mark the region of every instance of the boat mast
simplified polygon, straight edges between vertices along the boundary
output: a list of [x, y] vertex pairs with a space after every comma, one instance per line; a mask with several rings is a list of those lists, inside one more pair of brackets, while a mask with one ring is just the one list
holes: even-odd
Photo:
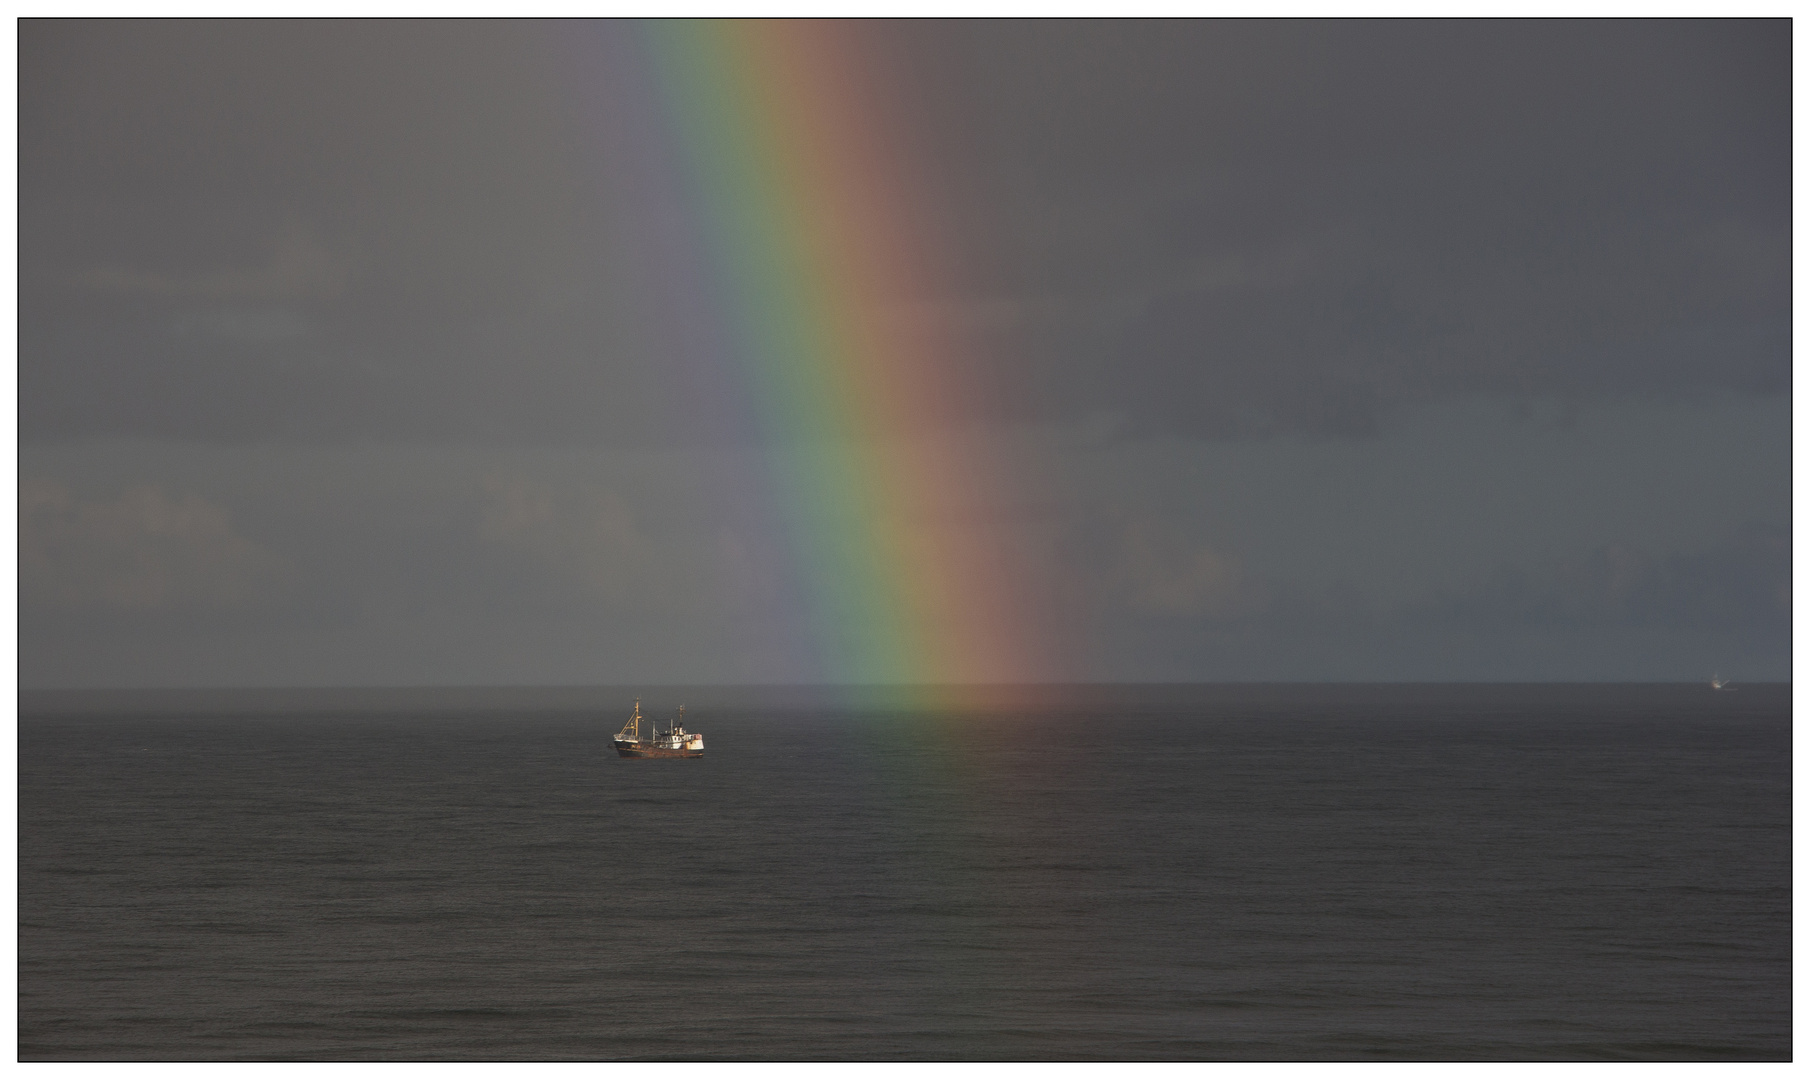
[[638, 697], [635, 701], [633, 713], [629, 721], [625, 723], [622, 729], [618, 734], [618, 739], [628, 734], [636, 742], [640, 742], [639, 725], [640, 718], [639, 703]]

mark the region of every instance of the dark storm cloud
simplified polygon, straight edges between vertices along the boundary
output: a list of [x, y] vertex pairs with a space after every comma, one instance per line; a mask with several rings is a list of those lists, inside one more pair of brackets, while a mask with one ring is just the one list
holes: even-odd
[[1427, 613], [1432, 618], [1473, 625], [1582, 626], [1671, 626], [1727, 631], [1757, 639], [1789, 639], [1791, 566], [1789, 534], [1781, 528], [1752, 523], [1725, 542], [1707, 550], [1659, 557], [1638, 547], [1611, 545], [1557, 564], [1536, 575], [1519, 566], [1504, 566], [1476, 592], [1435, 603]]
[[[1208, 435], [1286, 430], [1365, 435], [1396, 405], [1462, 394], [1564, 397], [1784, 391], [1789, 383], [1790, 44], [1788, 23], [880, 23], [857, 28], [925, 181], [902, 209], [954, 244], [942, 295], [899, 297], [899, 332], [951, 338], [989, 375], [990, 393], [968, 404], [979, 419], [1094, 419]], [[365, 438], [506, 441], [646, 439], [671, 385], [628, 227], [652, 210], [614, 180], [631, 110], [611, 69], [625, 30], [536, 23], [22, 23], [20, 38], [20, 420], [27, 441], [116, 434], [220, 440]]]
[[711, 481], [728, 467], [692, 452], [644, 456], [592, 449], [564, 455], [496, 448], [139, 445], [122, 449], [61, 444], [27, 456], [21, 483], [20, 574], [21, 650], [29, 681], [59, 685], [271, 684], [425, 682], [553, 682], [592, 679], [806, 678], [810, 673], [786, 652], [787, 616], [778, 593], [784, 557], [733, 515]]
[[1317, 24], [1014, 24], [921, 31], [962, 60], [942, 67], [944, 115], [971, 114], [966, 143], [946, 157], [967, 163], [975, 230], [998, 238], [976, 278], [1026, 303], [1020, 335], [1002, 350], [1052, 409], [1114, 409], [1171, 427], [1208, 432], [1288, 427], [1363, 433], [1386, 405], [1452, 393], [1571, 396], [1716, 390], [1781, 393], [1789, 381], [1789, 47], [1779, 23], [1389, 23]]
[[481, 438], [578, 427], [585, 414], [568, 403], [645, 396], [611, 316], [623, 302], [597, 190], [587, 189], [585, 133], [576, 129], [545, 34], [526, 23], [31, 23], [22, 46], [22, 425], [27, 438], [122, 432], [207, 439], [379, 437]]
[[[969, 520], [1011, 521], [1006, 554], [1048, 602], [1069, 644], [1066, 679], [1613, 679], [1782, 678], [1789, 674], [1790, 404], [1783, 399], [1580, 406], [1570, 419], [1475, 403], [1424, 410], [1372, 441], [1116, 439], [1075, 431], [1014, 431], [974, 439], [959, 456], [1028, 466]], [[757, 473], [743, 450], [262, 443], [58, 441], [20, 447], [20, 666], [26, 685], [286, 685], [810, 680], [817, 677], [798, 615], [793, 560], [760, 509]]]
[[[1505, 564], [1471, 589], [1404, 603], [1390, 603], [1346, 582], [1315, 586], [1283, 579], [1253, 581], [1233, 562], [1204, 551], [1168, 568], [1165, 577], [1102, 582], [1118, 591], [1115, 603], [1096, 605], [1100, 671], [1149, 679], [1433, 679], [1520, 680], [1537, 670], [1547, 679], [1706, 680], [1715, 668], [1784, 673], [1790, 664], [1790, 551], [1787, 531], [1753, 522], [1722, 542], [1697, 550], [1662, 556], [1635, 546], [1611, 545], [1544, 562]], [[1145, 590], [1153, 579], [1165, 588], [1154, 596]]]

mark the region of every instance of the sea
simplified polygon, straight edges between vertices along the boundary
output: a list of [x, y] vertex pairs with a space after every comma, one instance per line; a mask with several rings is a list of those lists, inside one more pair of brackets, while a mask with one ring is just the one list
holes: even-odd
[[[955, 1061], [1784, 1060], [1791, 1058], [1791, 742], [1789, 685], [1249, 685], [1026, 688], [930, 708], [906, 694], [773, 687], [23, 693], [18, 731], [18, 1057], [24, 1060]], [[680, 704], [707, 744], [701, 760], [624, 760], [609, 744], [635, 697], [662, 719]]]

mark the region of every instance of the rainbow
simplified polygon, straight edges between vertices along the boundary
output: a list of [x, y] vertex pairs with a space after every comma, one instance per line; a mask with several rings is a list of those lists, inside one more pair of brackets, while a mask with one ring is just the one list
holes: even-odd
[[905, 215], [915, 164], [900, 152], [849, 27], [836, 23], [682, 21], [641, 24], [637, 33], [663, 133], [681, 181], [683, 207], [709, 282], [704, 291], [721, 327], [716, 346], [738, 375], [769, 457], [766, 479], [786, 535], [820, 675], [828, 683], [922, 687], [918, 701], [961, 693], [954, 687], [1036, 681], [1049, 675], [1048, 616], [1022, 568], [1023, 548], [1007, 529], [979, 513], [1007, 481], [999, 462], [950, 434], [961, 410], [980, 390], [954, 347], [898, 330], [904, 306], [939, 296], [939, 246]]

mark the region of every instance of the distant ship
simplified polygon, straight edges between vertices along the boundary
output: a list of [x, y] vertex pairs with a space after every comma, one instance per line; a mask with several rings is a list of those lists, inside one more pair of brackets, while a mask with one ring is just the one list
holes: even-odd
[[1713, 690], [1724, 690], [1727, 686], [1727, 682], [1717, 673], [1712, 678], [1710, 685]]
[[670, 723], [666, 732], [661, 732], [654, 721], [649, 721], [650, 732], [644, 738], [640, 731], [641, 717], [638, 698], [636, 699], [632, 716], [614, 738], [613, 744], [620, 757], [628, 758], [698, 758], [703, 756], [704, 745], [702, 733], [687, 733], [683, 723], [684, 707], [680, 706], [678, 718]]

